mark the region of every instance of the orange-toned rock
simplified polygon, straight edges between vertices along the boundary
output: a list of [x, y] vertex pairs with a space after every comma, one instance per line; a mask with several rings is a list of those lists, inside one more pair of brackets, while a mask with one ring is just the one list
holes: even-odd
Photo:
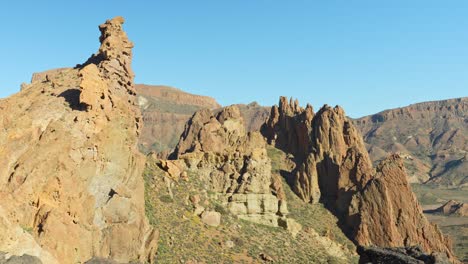
[[97, 111], [99, 110], [110, 109], [112, 106], [110, 101], [108, 98], [108, 88], [106, 82], [101, 78], [99, 70], [95, 64], [89, 64], [82, 68], [79, 72], [81, 79], [80, 87], [81, 91], [80, 96], [80, 103], [84, 104], [91, 110]]
[[459, 187], [468, 186], [465, 175], [468, 168], [467, 156], [468, 146], [468, 127], [465, 120], [468, 115], [468, 97], [419, 103], [400, 108], [392, 109], [354, 120], [355, 125], [360, 129], [369, 148], [372, 159], [377, 162], [383, 159], [388, 153], [397, 152], [412, 157], [405, 160], [407, 172], [412, 182], [419, 183], [428, 183], [432, 185]]
[[420, 206], [407, 180], [402, 160], [399, 156], [393, 155], [381, 162], [377, 168], [377, 173], [374, 177], [359, 194], [355, 195], [350, 206], [350, 214], [348, 222], [353, 228], [352, 235], [357, 244], [367, 246], [392, 247], [407, 247], [415, 245], [420, 245], [427, 253], [440, 252], [445, 253], [450, 259], [455, 260], [451, 247], [451, 242], [440, 231], [437, 227], [429, 222], [423, 214]]
[[[145, 159], [137, 150], [137, 137], [141, 118], [135, 104], [133, 89], [133, 74], [131, 70], [131, 44], [122, 29], [122, 18], [109, 20], [100, 27], [102, 44], [99, 52], [82, 65], [74, 69], [66, 69], [49, 72], [43, 80], [34, 82], [17, 94], [0, 101], [0, 154], [3, 158], [0, 162], [0, 204], [0, 232], [21, 243], [14, 245], [0, 238], [0, 250], [17, 255], [24, 253], [37, 257], [45, 263], [82, 263], [94, 257], [112, 259], [118, 262], [129, 262], [135, 260], [153, 262], [157, 247], [158, 232], [150, 227], [145, 216], [144, 187], [142, 175]], [[18, 232], [22, 227], [30, 232]]]
[[396, 247], [407, 247], [419, 244], [429, 254], [440, 252], [444, 254], [453, 262], [458, 262], [453, 254], [450, 242], [437, 227], [429, 223], [423, 214], [407, 180], [407, 176], [401, 158], [392, 156], [381, 163], [375, 172], [360, 133], [346, 116], [342, 108], [325, 106], [314, 115], [309, 111], [298, 106], [297, 100], [288, 104], [283, 96], [280, 100], [280, 107], [273, 106], [270, 117], [261, 130], [273, 145], [294, 155], [296, 167], [292, 174], [292, 187], [296, 194], [306, 201], [314, 203], [320, 200], [340, 219], [343, 230], [359, 246]]

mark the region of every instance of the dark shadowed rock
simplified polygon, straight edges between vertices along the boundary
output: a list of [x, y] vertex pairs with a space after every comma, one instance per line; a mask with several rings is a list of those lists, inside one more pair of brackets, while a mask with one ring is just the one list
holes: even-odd
[[431, 255], [424, 253], [420, 247], [414, 246], [410, 247], [388, 248], [383, 248], [371, 246], [369, 247], [363, 247], [358, 247], [358, 252], [361, 256], [360, 263], [379, 264], [450, 264], [451, 262], [446, 257], [436, 254], [431, 254]]
[[6, 254], [2, 252], [0, 252], [0, 264], [42, 264], [43, 262], [37, 257], [25, 254], [21, 256], [10, 256], [7, 260], [6, 255]]

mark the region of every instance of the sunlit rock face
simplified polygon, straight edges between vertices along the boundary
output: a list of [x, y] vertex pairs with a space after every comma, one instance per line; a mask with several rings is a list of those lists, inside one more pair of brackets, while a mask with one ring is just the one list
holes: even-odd
[[137, 139], [141, 118], [135, 102], [131, 64], [133, 44], [122, 29], [123, 18], [116, 17], [99, 26], [101, 46], [98, 52], [85, 63], [74, 68], [62, 69], [35, 75], [32, 83], [23, 87], [22, 91], [0, 102], [0, 152], [2, 156], [0, 176], [0, 215], [1, 223], [0, 248], [10, 254], [17, 255], [27, 254], [37, 257], [44, 263], [82, 263], [94, 257], [108, 258], [119, 262], [140, 261], [153, 261], [156, 248], [158, 233], [148, 225], [144, 212], [144, 185], [141, 175], [145, 160], [136, 148]]

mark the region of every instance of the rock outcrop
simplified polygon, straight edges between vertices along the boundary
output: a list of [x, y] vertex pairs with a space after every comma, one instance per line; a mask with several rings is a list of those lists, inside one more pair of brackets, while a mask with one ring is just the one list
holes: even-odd
[[[212, 97], [190, 94], [179, 89], [166, 86], [155, 86], [151, 85], [137, 84], [135, 86], [137, 94], [137, 101], [143, 116], [143, 121], [144, 125], [139, 138], [139, 147], [142, 152], [146, 154], [153, 152], [157, 154], [159, 158], [166, 158], [175, 148], [184, 129], [185, 124], [190, 120], [194, 113], [203, 109], [209, 109], [218, 112], [222, 110], [222, 106]], [[269, 107], [263, 107], [254, 102], [246, 105], [242, 104], [236, 105], [239, 109], [243, 118], [246, 131], [258, 131], [269, 115]]]
[[444, 252], [448, 257], [452, 257], [451, 243], [440, 231], [436, 226], [430, 223], [422, 213], [422, 209], [420, 206], [407, 181], [402, 159], [396, 155], [392, 155], [380, 163], [377, 168], [377, 172], [374, 177], [370, 180], [362, 191], [353, 197], [350, 208], [348, 225], [354, 228], [351, 232], [355, 240], [359, 245], [368, 246], [376, 245], [382, 247], [407, 247], [417, 245], [421, 246], [424, 251], [429, 252]]
[[468, 108], [468, 97], [454, 99], [420, 103], [400, 108], [388, 110], [379, 113], [354, 120], [354, 124], [361, 130], [372, 158], [376, 163], [392, 152], [396, 152], [405, 157], [405, 166], [408, 172], [409, 180], [414, 183], [426, 183], [438, 186], [461, 187], [468, 186], [467, 176], [468, 166], [467, 158], [468, 146], [468, 128], [467, 124]]
[[315, 114], [310, 104], [304, 109], [299, 106], [297, 101], [290, 100], [289, 105], [285, 97], [281, 97], [279, 107], [273, 106], [270, 117], [262, 128], [263, 133], [270, 143], [283, 150], [294, 155], [297, 164], [294, 178], [290, 180], [296, 193], [303, 199], [315, 203], [322, 197], [323, 202], [330, 203], [341, 212], [345, 212], [352, 195], [361, 189], [372, 176], [372, 165], [366, 151], [362, 139], [357, 131], [345, 116], [343, 110], [339, 107], [332, 108], [326, 105]]
[[426, 254], [421, 248], [416, 246], [410, 247], [386, 248], [381, 248], [375, 247], [369, 246], [371, 247], [359, 247], [358, 251], [361, 256], [360, 263], [385, 264], [389, 263], [400, 264], [447, 264], [451, 263], [448, 258], [440, 254]]
[[189, 170], [194, 170], [201, 179], [208, 184], [209, 190], [215, 193], [219, 201], [233, 214], [243, 219], [274, 226], [278, 226], [280, 218], [284, 218], [287, 213], [286, 203], [281, 183], [271, 175], [271, 162], [266, 153], [266, 143], [259, 132], [247, 133], [243, 121], [239, 108], [235, 105], [223, 109], [216, 114], [209, 110], [203, 110], [196, 113], [187, 124], [173, 155], [173, 158], [184, 161]]
[[440, 207], [434, 210], [430, 210], [426, 212], [431, 213], [441, 214], [449, 216], [468, 216], [468, 204], [461, 202], [451, 200], [446, 203]]
[[436, 226], [431, 225], [425, 217], [408, 183], [401, 159], [394, 155], [380, 164], [375, 172], [360, 133], [346, 116], [342, 108], [338, 107], [332, 108], [326, 105], [313, 115], [312, 106], [308, 106], [304, 109], [299, 106], [297, 101], [290, 100], [288, 105], [286, 98], [281, 97], [279, 107], [274, 106], [269, 119], [262, 128], [263, 133], [271, 144], [293, 155], [296, 162], [296, 168], [288, 181], [292, 186], [294, 191], [305, 201], [315, 203], [320, 201], [340, 219], [342, 228], [357, 245], [385, 247], [403, 247], [415, 245], [421, 245], [424, 250], [430, 253], [441, 252], [455, 262], [450, 243], [441, 233]]
[[154, 86], [139, 84], [135, 85], [137, 95], [137, 101], [143, 116], [143, 121], [144, 125], [139, 138], [139, 146], [141, 151], [145, 153], [153, 152], [157, 153], [161, 153], [161, 157], [165, 158], [175, 147], [184, 129], [185, 124], [195, 112], [204, 109], [217, 109], [222, 107], [211, 97], [190, 94], [175, 88], [164, 86]]
[[32, 83], [28, 85], [20, 92], [0, 102], [0, 153], [2, 157], [0, 176], [0, 229], [5, 238], [0, 240], [0, 251], [19, 256], [26, 254], [39, 258], [43, 263], [82, 263], [94, 257], [113, 259], [118, 262], [128, 262], [136, 260], [152, 262], [156, 251], [158, 232], [149, 226], [144, 209], [144, 184], [141, 176], [145, 160], [136, 147], [141, 118], [135, 100], [131, 62], [133, 45], [122, 29], [123, 18], [117, 17], [107, 21], [99, 27], [101, 32], [99, 52], [77, 68], [62, 69], [34, 76]]

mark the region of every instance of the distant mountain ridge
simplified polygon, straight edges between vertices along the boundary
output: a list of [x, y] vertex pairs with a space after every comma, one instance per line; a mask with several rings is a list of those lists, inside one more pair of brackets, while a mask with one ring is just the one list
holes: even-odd
[[[139, 140], [139, 146], [141, 151], [145, 153], [151, 152], [160, 153], [160, 156], [165, 157], [175, 147], [184, 129], [185, 124], [192, 116], [197, 111], [204, 109], [217, 110], [221, 110], [222, 106], [213, 98], [206, 96], [197, 95], [188, 93], [176, 88], [160, 85], [155, 85], [135, 84], [136, 89], [138, 104], [142, 113], [144, 125]], [[269, 115], [269, 108], [261, 106], [254, 102], [247, 105], [243, 104], [238, 104], [241, 114], [246, 121], [245, 126], [247, 131], [257, 131], [265, 121]]]
[[211, 109], [221, 108], [214, 98], [203, 96], [190, 94], [178, 89], [169, 86], [136, 84], [137, 100], [139, 106], [142, 113], [144, 125], [139, 140], [139, 147], [142, 152], [167, 152], [176, 145], [187, 121], [196, 111], [206, 108]]
[[410, 176], [411, 182], [434, 184], [450, 187], [468, 187], [468, 163], [466, 162], [468, 146], [467, 142], [468, 134], [468, 97], [419, 103], [404, 107], [383, 111], [379, 113], [353, 120], [355, 124], [362, 132], [369, 151], [373, 160], [377, 161], [382, 159], [390, 152], [400, 152], [405, 158], [405, 164]]
[[[468, 97], [418, 103], [404, 107], [387, 110], [378, 113], [352, 120], [363, 134], [366, 146], [374, 163], [378, 162], [394, 152], [399, 153], [404, 159], [410, 182], [415, 183], [425, 183], [449, 187], [468, 187], [468, 165], [466, 158], [468, 147], [467, 143], [468, 127]], [[198, 95], [190, 94], [178, 89], [167, 86], [136, 84], [138, 103], [143, 115], [144, 126], [140, 138], [140, 150], [146, 153], [153, 151], [165, 156], [175, 147], [186, 123], [196, 111], [206, 108], [214, 110], [223, 108], [214, 98]], [[237, 104], [245, 121], [246, 130], [256, 132], [269, 116], [269, 108], [261, 106], [256, 103], [252, 103], [247, 105]]]

